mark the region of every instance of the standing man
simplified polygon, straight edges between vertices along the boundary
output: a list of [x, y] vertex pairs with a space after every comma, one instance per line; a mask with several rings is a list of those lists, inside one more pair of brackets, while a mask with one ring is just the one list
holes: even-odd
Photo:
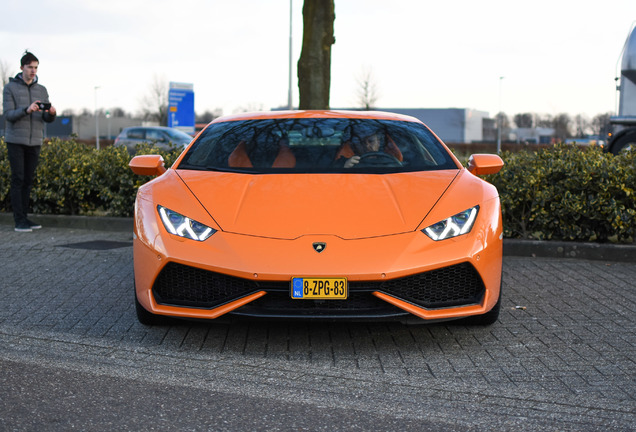
[[11, 182], [10, 193], [15, 223], [15, 232], [30, 232], [34, 229], [39, 229], [41, 226], [27, 219], [31, 189], [43, 140], [44, 122], [53, 122], [56, 115], [56, 109], [49, 103], [49, 96], [46, 88], [38, 83], [37, 73], [39, 60], [31, 53], [26, 50], [21, 60], [21, 71], [5, 85], [3, 93], [3, 109], [6, 121], [5, 138], [11, 170]]

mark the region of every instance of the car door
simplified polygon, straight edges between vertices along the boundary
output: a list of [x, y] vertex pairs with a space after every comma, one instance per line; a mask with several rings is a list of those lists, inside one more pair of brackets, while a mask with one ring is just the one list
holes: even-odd
[[141, 143], [145, 141], [145, 132], [143, 128], [130, 128], [127, 133], [125, 144], [131, 154], [134, 154], [136, 145]]

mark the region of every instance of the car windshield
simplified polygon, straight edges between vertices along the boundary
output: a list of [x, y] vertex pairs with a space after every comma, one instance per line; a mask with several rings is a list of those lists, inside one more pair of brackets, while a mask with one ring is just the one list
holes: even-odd
[[277, 118], [220, 122], [209, 125], [192, 145], [176, 169], [232, 171], [254, 173], [272, 173], [276, 172], [315, 173], [347, 172], [384, 173], [431, 170], [459, 169], [439, 140], [423, 124], [407, 121], [347, 118]]

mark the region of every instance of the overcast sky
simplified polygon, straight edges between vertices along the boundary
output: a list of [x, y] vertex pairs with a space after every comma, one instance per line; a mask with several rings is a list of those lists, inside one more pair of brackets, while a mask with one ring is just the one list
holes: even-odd
[[[336, 0], [335, 43], [332, 49], [331, 108], [357, 107], [358, 81], [365, 71], [371, 71], [379, 95], [378, 108], [470, 108], [488, 112], [493, 117], [500, 109], [510, 115], [525, 112], [554, 115], [561, 113], [593, 115], [613, 111], [616, 103], [615, 81], [620, 53], [636, 17], [636, 0], [612, 0], [588, 2], [577, 0], [536, 0], [530, 3], [507, 0], [461, 0], [449, 1], [401, 0]], [[266, 109], [288, 105], [290, 0], [55, 0], [3, 2], [0, 35], [0, 59], [11, 66], [12, 73], [19, 73], [19, 60], [26, 47], [40, 59], [39, 80], [48, 88], [52, 103], [62, 112], [65, 108], [94, 110], [96, 97], [99, 108], [121, 107], [130, 112], [137, 112], [154, 79], [194, 84], [196, 113], [218, 109], [227, 114], [246, 109]], [[296, 69], [302, 42], [302, 0], [293, 0], [293, 102], [298, 105]]]

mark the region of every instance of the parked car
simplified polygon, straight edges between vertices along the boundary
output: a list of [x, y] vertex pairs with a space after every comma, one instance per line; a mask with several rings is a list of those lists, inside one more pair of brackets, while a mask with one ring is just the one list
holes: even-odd
[[151, 143], [156, 145], [159, 149], [166, 150], [176, 147], [184, 148], [192, 141], [193, 137], [177, 129], [167, 127], [153, 126], [145, 127], [130, 127], [123, 129], [114, 142], [114, 146], [125, 146], [131, 154], [135, 154], [135, 145], [142, 143]]
[[159, 176], [140, 187], [136, 198], [133, 248], [136, 313], [141, 324], [162, 324], [169, 317], [212, 319], [225, 315], [294, 319], [435, 321], [470, 317], [472, 323], [491, 324], [497, 320], [501, 303], [501, 290], [503, 235], [500, 203], [497, 188], [476, 176], [499, 172], [504, 163], [498, 155], [473, 154], [466, 169], [434, 134], [416, 118], [388, 113], [344, 111], [291, 111], [244, 114], [218, 118], [208, 125], [168, 170], [159, 155], [139, 155], [130, 160], [131, 169], [138, 174]]

